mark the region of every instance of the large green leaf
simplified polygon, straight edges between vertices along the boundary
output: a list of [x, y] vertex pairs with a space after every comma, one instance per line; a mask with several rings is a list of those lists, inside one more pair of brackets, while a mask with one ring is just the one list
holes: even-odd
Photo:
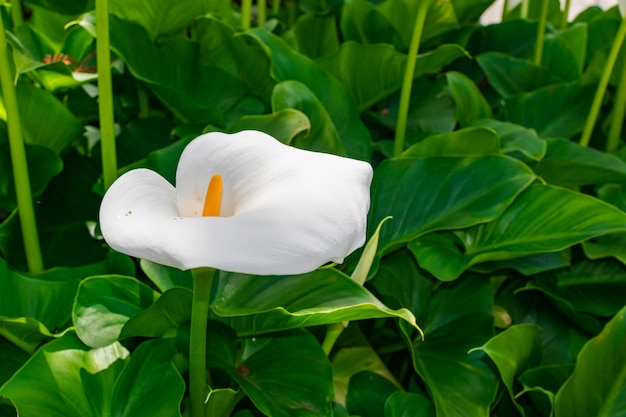
[[535, 172], [548, 183], [568, 187], [607, 183], [621, 183], [626, 181], [626, 163], [613, 155], [602, 152], [589, 147], [584, 147], [572, 141], [563, 139], [547, 140], [547, 151], [545, 156], [535, 168]]
[[102, 348], [90, 349], [83, 345], [75, 335], [69, 334], [44, 346], [0, 389], [0, 395], [9, 398], [15, 405], [21, 417], [38, 417], [44, 415], [52, 417], [98, 417], [106, 415], [129, 416], [146, 415], [168, 417], [180, 416], [179, 409], [184, 390], [184, 382], [172, 363], [175, 350], [173, 343], [159, 340], [145, 342], [138, 347], [130, 358], [127, 350], [117, 343]]
[[[407, 62], [407, 56], [397, 51], [389, 44], [363, 45], [353, 41], [350, 41], [342, 44], [340, 49], [333, 55], [317, 61], [322, 67], [332, 74], [346, 86], [355, 98], [359, 111], [364, 111], [380, 100], [401, 87]], [[440, 46], [436, 49], [417, 56], [415, 64], [414, 78], [437, 73], [445, 66], [460, 57], [468, 55], [459, 45], [449, 44]], [[367, 71], [362, 70], [367, 67]]]
[[566, 300], [576, 312], [593, 314], [599, 316], [610, 317], [617, 313], [625, 304], [623, 295], [626, 291], [626, 269], [623, 264], [612, 260], [602, 260], [600, 261], [583, 261], [566, 270], [560, 271], [551, 276], [538, 276], [535, 281], [538, 288], [552, 297], [556, 297]]
[[582, 85], [578, 83], [569, 83], [546, 86], [529, 93], [524, 93], [505, 99], [506, 113], [509, 121], [531, 128], [535, 129], [541, 137], [559, 137], [570, 138], [582, 130], [590, 108], [595, 89], [593, 85]]
[[387, 307], [363, 287], [344, 274], [334, 269], [321, 269], [308, 274], [293, 276], [271, 277], [253, 276], [229, 273], [220, 273], [219, 280], [216, 285], [214, 299], [211, 305], [212, 311], [220, 321], [227, 323], [241, 335], [248, 335], [318, 325], [373, 318], [390, 317], [400, 318], [414, 328], [417, 328], [413, 314], [405, 309], [393, 310]]
[[344, 147], [328, 112], [312, 91], [305, 85], [296, 81], [285, 81], [277, 84], [274, 89], [272, 96], [272, 107], [273, 111], [284, 111], [290, 109], [294, 109], [299, 111], [306, 115], [310, 122], [311, 130], [305, 134], [297, 137], [290, 144], [299, 148], [321, 152], [343, 155], [345, 153]]
[[[526, 370], [534, 367], [540, 362], [541, 356], [541, 346], [539, 335], [541, 329], [537, 326], [533, 324], [520, 324], [509, 327], [501, 333], [495, 336], [482, 346], [478, 348], [473, 349], [473, 351], [481, 351], [487, 354], [496, 365], [500, 374], [501, 378], [509, 393], [511, 400], [515, 401], [516, 395], [514, 384], [517, 376]], [[516, 404], [519, 410], [523, 413], [522, 408]]]
[[[493, 336], [493, 324], [491, 295], [488, 280], [475, 276], [457, 282], [444, 284], [430, 296], [428, 309], [420, 319], [424, 326], [424, 338], [408, 339], [409, 347], [416, 371], [424, 381], [437, 410], [437, 416], [446, 417], [485, 417], [489, 416], [490, 407], [496, 396], [498, 381], [489, 366], [474, 354], [468, 354], [469, 350], [483, 344]], [[403, 325], [403, 329], [408, 338], [407, 328]]]
[[465, 128], [451, 132], [430, 136], [405, 150], [400, 157], [405, 158], [411, 158], [449, 156], [477, 156], [500, 155], [500, 141], [498, 136], [493, 130], [484, 128]]
[[311, 122], [307, 116], [302, 112], [295, 109], [286, 108], [267, 115], [259, 115], [245, 116], [239, 119], [235, 125], [231, 126], [228, 130], [233, 133], [245, 130], [258, 130], [266, 133], [286, 144], [291, 144], [298, 135], [311, 130]]
[[363, 417], [378, 417], [384, 415], [385, 403], [391, 394], [399, 390], [399, 388], [387, 379], [371, 371], [361, 371], [350, 378], [346, 400], [346, 408], [351, 415], [357, 415]]
[[[412, 242], [410, 247], [422, 266], [441, 279], [455, 279], [468, 267], [479, 262], [501, 260], [545, 252], [559, 251], [575, 244], [594, 237], [626, 230], [626, 214], [601, 201], [589, 196], [549, 185], [535, 184], [524, 191], [502, 214], [496, 221], [447, 235], [429, 235]], [[456, 245], [463, 247], [462, 253]]]
[[463, 128], [472, 123], [484, 119], [492, 118], [492, 112], [488, 103], [474, 82], [465, 75], [459, 72], [451, 71], [445, 74], [456, 106], [456, 112], [459, 123]]
[[195, 0], [173, 0], [137, 1], [129, 2], [122, 0], [111, 0], [109, 6], [110, 13], [127, 21], [138, 24], [145, 28], [151, 40], [154, 40], [158, 35], [168, 33], [175, 33], [189, 25], [193, 22], [196, 17], [212, 12], [224, 10], [225, 6], [228, 7], [228, 1], [220, 0], [203, 0], [199, 1]]
[[605, 326], [601, 333], [585, 344], [578, 357], [574, 372], [558, 392], [556, 398], [555, 417], [575, 417], [592, 416], [615, 417], [623, 415], [626, 408], [626, 350], [624, 346], [626, 342], [626, 306]]
[[332, 120], [339, 136], [343, 142], [347, 155], [359, 159], [369, 160], [371, 152], [371, 139], [370, 134], [359, 118], [359, 113], [354, 100], [347, 89], [336, 79], [307, 57], [291, 49], [288, 44], [278, 37], [261, 28], [255, 28], [245, 33], [257, 41], [271, 60], [271, 75], [275, 80], [280, 81], [294, 80], [306, 85], [315, 95], [324, 106]]
[[416, 159], [402, 159], [386, 160], [376, 169], [372, 185], [372, 205], [369, 217], [370, 228], [386, 216], [393, 216], [393, 220], [387, 223], [382, 230], [380, 240], [379, 253], [384, 253], [423, 234], [433, 231], [467, 227], [495, 219], [534, 178], [530, 170], [523, 164], [509, 157], [494, 155], [483, 157], [436, 157]]
[[19, 81], [16, 87], [16, 94], [22, 120], [26, 121], [23, 125], [24, 139], [26, 143], [47, 147], [59, 155], [67, 150], [83, 131], [83, 127], [79, 121], [54, 95], [40, 88], [36, 87], [27, 81]]
[[122, 329], [129, 318], [137, 315], [156, 301], [158, 294], [139, 281], [133, 278], [114, 275], [90, 277], [82, 282], [77, 293], [72, 314], [78, 337], [86, 344], [91, 347], [101, 347], [109, 345], [119, 339]]
[[476, 58], [478, 63], [487, 77], [490, 84], [498, 93], [502, 97], [508, 97], [513, 96], [519, 93], [532, 91], [544, 86], [557, 83], [561, 80], [548, 70], [532, 63], [527, 60], [513, 57], [502, 53], [489, 52], [480, 55]]
[[80, 280], [94, 273], [105, 273], [112, 269], [118, 269], [113, 260], [75, 268], [55, 268], [36, 274], [15, 272], [10, 270], [4, 260], [0, 257], [0, 316], [0, 334], [27, 352], [34, 352], [41, 342], [52, 337], [58, 337], [57, 333], [66, 328], [70, 321], [71, 315], [71, 308]]
[[384, 417], [437, 417], [433, 403], [427, 398], [420, 394], [400, 391], [396, 391], [390, 395], [385, 403], [384, 412]]
[[334, 15], [322, 16], [316, 16], [308, 14], [300, 16], [293, 29], [294, 34], [298, 45], [298, 51], [302, 53], [310, 58], [315, 59], [332, 54], [339, 48], [339, 40], [337, 30], [336, 19]]
[[555, 75], [566, 81], [575, 81], [581, 77], [587, 55], [588, 25], [573, 25], [568, 28], [552, 33], [547, 34], [544, 43], [544, 48], [541, 61], [543, 66], [547, 68]]
[[[116, 53], [127, 63], [132, 74], [138, 79], [146, 83], [152, 90], [181, 120], [191, 122], [225, 124], [225, 113], [233, 109], [246, 93], [246, 86], [232, 73], [228, 72], [201, 56], [201, 43], [186, 37], [172, 35], [163, 39], [157, 44], [153, 43], [145, 29], [136, 24], [125, 21], [112, 15], [110, 21], [111, 44]], [[131, 38], [134, 42], [127, 42]]]
[[277, 334], [273, 336], [258, 336], [242, 339], [237, 350], [238, 341], [232, 329], [214, 322], [209, 327], [207, 339], [207, 365], [211, 368], [220, 368], [238, 383], [241, 388], [264, 414], [279, 417], [320, 416], [332, 416], [332, 376], [331, 365], [316, 339], [309, 332], [297, 331]]
[[489, 128], [494, 130], [498, 134], [500, 141], [503, 153], [513, 156], [522, 155], [520, 159], [524, 160], [529, 159], [537, 161], [542, 159], [545, 155], [547, 146], [545, 141], [539, 138], [536, 132], [523, 126], [517, 125], [512, 123], [499, 121], [494, 119], [485, 119], [472, 123], [471, 126]]

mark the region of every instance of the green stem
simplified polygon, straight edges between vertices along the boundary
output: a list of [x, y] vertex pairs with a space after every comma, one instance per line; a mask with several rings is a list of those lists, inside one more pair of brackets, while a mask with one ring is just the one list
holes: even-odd
[[13, 25], [15, 28], [25, 23], [23, 17], [21, 0], [12, 0], [11, 3], [11, 13]]
[[138, 85], [137, 89], [138, 97], [138, 118], [142, 119], [148, 117], [150, 112], [149, 100], [149, 96], [146, 88], [142, 85]]
[[334, 323], [327, 325], [325, 337], [322, 343], [322, 348], [327, 357], [329, 355], [336, 341], [347, 326], [342, 322]]
[[272, 14], [276, 16], [277, 15], [279, 14], [281, 6], [281, 0], [273, 0], [272, 3]]
[[545, 30], [547, 22], [548, 11], [550, 2], [548, 1], [543, 1], [543, 6], [541, 10], [540, 20], [538, 26], [535, 50], [534, 62], [537, 66], [541, 65], [544, 43], [545, 34]]
[[267, 16], [267, 0], [257, 0], [257, 24], [258, 26], [262, 26], [265, 24]]
[[250, 28], [251, 24], [251, 18], [252, 0], [242, 0], [241, 3], [241, 26], [243, 30], [246, 30]]
[[190, 407], [190, 417], [205, 417], [204, 405], [207, 389], [206, 344], [206, 334], [211, 291], [215, 274], [215, 269], [209, 268], [199, 268], [192, 270], [194, 282], [190, 336], [189, 367], [189, 385]]
[[562, 13], [561, 28], [563, 29], [567, 28], [568, 24], [568, 20], [569, 12], [571, 4], [571, 0], [566, 0], [565, 3], [564, 9]]
[[501, 21], [504, 21], [505, 19], [505, 17], [508, 11], [508, 0], [504, 0], [503, 5], [501, 17]]
[[626, 111], [626, 71], [622, 71], [615, 97], [613, 111], [608, 135], [606, 151], [610, 153], [617, 151], [622, 131], [622, 128]]
[[114, 182], [117, 177], [117, 165], [114, 123], [113, 103], [110, 48], [109, 35], [108, 6], [107, 0], [96, 0], [96, 48], [97, 58], [99, 119], [101, 139], [104, 186], [105, 190]]
[[521, 7], [521, 16], [519, 16], [523, 19], [527, 19], [529, 15], [529, 10], [530, 0], [522, 0]]
[[419, 4], [415, 21], [415, 24], [409, 49], [400, 98], [394, 144], [394, 156], [398, 156], [403, 152], [411, 93], [416, 62], [419, 46], [426, 16], [431, 1], [421, 0]]
[[584, 146], [588, 146], [592, 135], [593, 129], [597, 119], [605, 92], [609, 82], [612, 71], [620, 51], [623, 42], [626, 35], [626, 18], [624, 18], [621, 23], [611, 49], [602, 73], [592, 104], [580, 141], [580, 145]]
[[0, 61], [4, 64], [0, 65], [0, 82], [6, 110], [11, 159], [13, 171], [17, 202], [24, 247], [29, 271], [34, 272], [42, 271], [44, 267], [39, 241], [30, 182], [24, 141], [22, 135], [22, 127], [15, 88], [13, 82], [13, 76], [11, 72], [10, 57], [7, 45], [3, 22], [0, 17]]

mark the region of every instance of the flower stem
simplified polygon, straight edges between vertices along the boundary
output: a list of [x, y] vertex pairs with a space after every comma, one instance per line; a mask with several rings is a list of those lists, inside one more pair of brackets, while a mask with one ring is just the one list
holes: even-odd
[[150, 113], [149, 95], [146, 89], [143, 85], [138, 85], [137, 89], [138, 97], [138, 118], [142, 119], [148, 117]]
[[410, 99], [416, 62], [418, 51], [427, 11], [431, 2], [430, 0], [423, 0], [419, 2], [412, 38], [409, 49], [400, 98], [397, 122], [394, 143], [394, 156], [398, 156], [403, 152]]
[[624, 119], [624, 115], [626, 114], [626, 71], [622, 71], [618, 86], [614, 100], [614, 106], [608, 136], [606, 150], [610, 153], [617, 151], [622, 131], [622, 127]]
[[325, 337], [322, 343], [322, 348], [326, 356], [330, 356], [329, 355], [336, 341], [346, 327], [346, 323], [340, 322], [338, 323], [333, 323], [326, 326], [326, 330]]
[[0, 17], [0, 61], [4, 63], [0, 67], [0, 82], [6, 111], [11, 158], [16, 192], [17, 203], [27, 263], [29, 271], [34, 272], [42, 271], [44, 267], [39, 241], [28, 169], [25, 147], [22, 135], [22, 127], [19, 112], [16, 93], [13, 82], [13, 77], [11, 72], [10, 59], [4, 29], [4, 23]]
[[505, 17], [508, 11], [508, 0], [504, 0], [503, 5], [501, 16], [500, 20], [503, 21], [505, 20]]
[[243, 30], [246, 30], [250, 28], [251, 24], [251, 18], [252, 0], [242, 0], [241, 3], [241, 26]]
[[96, 0], [96, 48], [97, 58], [99, 119], [101, 139], [104, 186], [105, 190], [114, 182], [117, 177], [117, 165], [114, 123], [112, 81], [110, 62], [109, 22], [108, 19], [108, 0]]
[[568, 24], [568, 20], [569, 12], [571, 4], [571, 0], [566, 0], [564, 8], [562, 13], [561, 28], [563, 29], [567, 28]]
[[267, 15], [267, 0], [257, 0], [257, 24], [258, 26], [262, 26], [265, 24]]
[[521, 16], [519, 16], [523, 19], [527, 19], [529, 15], [529, 10], [530, 0], [522, 0], [521, 7]]
[[605, 65], [595, 94], [589, 114], [580, 139], [580, 145], [585, 146], [589, 144], [595, 123], [597, 119], [605, 92], [610, 79], [611, 74], [619, 53], [626, 34], [626, 18], [623, 18], [622, 20]]
[[215, 274], [215, 269], [211, 268], [200, 268], [192, 270], [194, 283], [190, 337], [189, 366], [189, 385], [190, 407], [190, 417], [205, 417], [204, 405], [206, 394], [207, 379], [206, 356], [206, 334], [211, 291]]
[[550, 2], [544, 0], [541, 11], [540, 20], [538, 24], [537, 36], [536, 40], [534, 61], [535, 65], [540, 66], [542, 58], [544, 43], [545, 34], [545, 30], [547, 22], [548, 11]]
[[276, 16], [277, 15], [279, 14], [281, 6], [281, 0], [273, 0], [272, 3], [272, 14]]
[[11, 3], [11, 12], [13, 27], [17, 27], [25, 23], [23, 17], [21, 0], [12, 0]]

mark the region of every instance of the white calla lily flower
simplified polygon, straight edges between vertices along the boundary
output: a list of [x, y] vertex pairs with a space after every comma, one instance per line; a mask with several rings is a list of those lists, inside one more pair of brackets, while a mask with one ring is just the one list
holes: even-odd
[[107, 191], [100, 207], [100, 223], [103, 236], [110, 247], [122, 253], [184, 270], [203, 267], [260, 275], [285, 275], [309, 272], [328, 262], [341, 263], [345, 257], [364, 243], [372, 169], [367, 163], [334, 155], [301, 150], [283, 144], [267, 134], [255, 131], [244, 131], [232, 135], [214, 132], [195, 138], [184, 150], [179, 161], [176, 176], [176, 188], [158, 174], [148, 169], [136, 169], [123, 174]]

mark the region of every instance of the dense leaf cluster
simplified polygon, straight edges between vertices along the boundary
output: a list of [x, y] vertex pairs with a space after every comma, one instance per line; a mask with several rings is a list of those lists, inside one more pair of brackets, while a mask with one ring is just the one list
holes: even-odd
[[[284, 0], [264, 24], [242, 31], [240, 2], [225, 0], [109, 0], [118, 161], [122, 171], [148, 166], [173, 182], [178, 157], [187, 143], [201, 132], [258, 129], [296, 147], [364, 159], [375, 166], [368, 238], [386, 216], [394, 216], [382, 226], [373, 266], [363, 287], [349, 277], [360, 256], [356, 254], [343, 265], [293, 277], [258, 277], [220, 272], [212, 290], [207, 359], [211, 380], [206, 415], [231, 416], [494, 416], [561, 417], [618, 416], [626, 407], [626, 156], [622, 149], [606, 151], [609, 126], [618, 115], [618, 96], [626, 55], [619, 55], [588, 147], [579, 141], [622, 18], [617, 7], [604, 11], [593, 6], [564, 26], [558, 1], [551, 0], [540, 64], [533, 62], [542, 1], [531, 1], [528, 16], [520, 19], [520, 6], [506, 12], [502, 23], [483, 27], [476, 21], [493, 0], [438, 0], [428, 10], [415, 68], [405, 148], [400, 155], [392, 155], [399, 99], [418, 4], [417, 0]], [[3, 105], [0, 115], [0, 416], [180, 416], [185, 407], [192, 275], [111, 252], [99, 234], [96, 217], [102, 194], [93, 0], [27, 0], [23, 6], [25, 23], [13, 26], [7, 4], [0, 7], [11, 49], [16, 86], [46, 271], [26, 273]], [[327, 357], [320, 345], [326, 325], [351, 321]]]

